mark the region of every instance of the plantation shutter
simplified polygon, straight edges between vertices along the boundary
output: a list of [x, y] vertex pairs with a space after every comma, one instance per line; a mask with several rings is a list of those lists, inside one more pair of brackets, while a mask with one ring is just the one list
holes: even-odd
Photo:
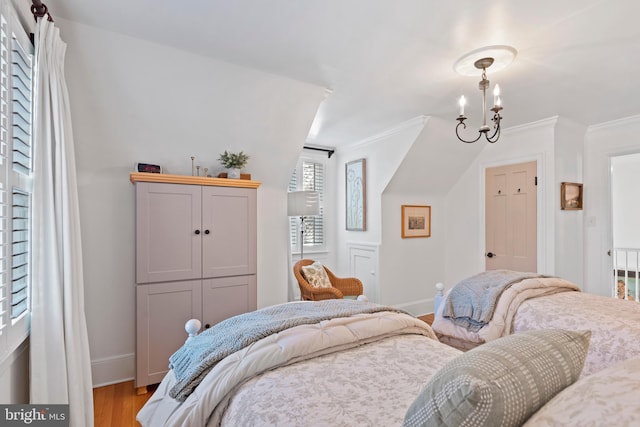
[[[292, 247], [298, 247], [299, 244], [298, 237], [297, 225], [299, 220], [297, 217], [289, 217], [289, 224], [290, 240]], [[288, 192], [297, 191], [297, 172], [294, 168], [290, 179]]]
[[[291, 176], [289, 184], [289, 191], [314, 191], [319, 193], [320, 210], [320, 214], [315, 216], [305, 216], [304, 221], [305, 231], [303, 244], [306, 246], [317, 246], [324, 245], [324, 219], [323, 215], [324, 211], [323, 203], [324, 195], [324, 167], [323, 163], [307, 160], [303, 160], [299, 169], [295, 169]], [[300, 221], [298, 217], [290, 217], [290, 239], [293, 250], [299, 249], [299, 244], [300, 232], [298, 228]], [[299, 171], [302, 179], [299, 179]]]
[[30, 57], [24, 50], [16, 38], [12, 38], [12, 64], [11, 68], [12, 74], [12, 153], [13, 170], [25, 175], [29, 175], [31, 171], [31, 134], [32, 122], [31, 118], [32, 80], [32, 62]]
[[302, 191], [314, 191], [319, 193], [320, 211], [320, 215], [305, 217], [305, 222], [304, 245], [321, 245], [324, 243], [323, 210], [323, 199], [324, 183], [323, 164], [316, 162], [310, 162], [304, 161], [302, 167], [303, 176]]
[[30, 287], [31, 245], [30, 241], [31, 207], [30, 193], [32, 185], [32, 103], [33, 48], [24, 33], [15, 34], [22, 29], [15, 17], [6, 15], [4, 8], [0, 16], [0, 334], [3, 340], [0, 346], [0, 351], [6, 345], [15, 345], [10, 341], [25, 332], [9, 332], [19, 325], [28, 325], [22, 318], [30, 309]]
[[[12, 40], [12, 59], [11, 63], [12, 79], [12, 159], [13, 170], [20, 174], [30, 176], [32, 167], [32, 140], [31, 136], [32, 122], [32, 63], [31, 58], [25, 51], [15, 37]], [[11, 318], [16, 319], [29, 309], [28, 299], [30, 280], [30, 234], [31, 206], [29, 193], [15, 187], [12, 192], [12, 230], [11, 311]]]
[[8, 196], [6, 191], [8, 178], [7, 163], [8, 163], [7, 154], [9, 127], [9, 70], [8, 31], [6, 19], [4, 15], [0, 15], [0, 336], [6, 341], [6, 329], [8, 321], [9, 311], [8, 280], [9, 275], [7, 269], [8, 262], [7, 258], [9, 251], [7, 247], [8, 236], [7, 223], [7, 217], [8, 209], [7, 202]]
[[28, 193], [14, 188], [12, 196], [13, 196], [12, 216], [12, 250], [11, 289], [12, 295], [11, 318], [16, 318], [28, 310], [28, 296], [30, 279], [30, 197]]

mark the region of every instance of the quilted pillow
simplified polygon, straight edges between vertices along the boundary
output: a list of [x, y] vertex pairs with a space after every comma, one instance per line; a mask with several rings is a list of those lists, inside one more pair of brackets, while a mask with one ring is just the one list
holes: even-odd
[[555, 395], [577, 380], [582, 370], [589, 346], [591, 331], [538, 330], [508, 336], [485, 344], [459, 356], [447, 363], [428, 383], [412, 404], [404, 417], [403, 427], [425, 426], [519, 426]]
[[313, 286], [319, 288], [329, 288], [332, 286], [329, 278], [322, 264], [316, 261], [312, 264], [301, 268], [303, 275], [308, 282]]

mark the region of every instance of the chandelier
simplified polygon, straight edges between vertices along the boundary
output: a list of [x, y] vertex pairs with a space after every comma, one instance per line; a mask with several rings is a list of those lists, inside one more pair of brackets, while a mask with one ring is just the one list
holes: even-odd
[[[499, 112], [503, 109], [500, 97], [500, 88], [498, 84], [494, 85], [493, 94], [494, 98], [493, 107], [489, 110], [493, 112], [491, 120], [493, 123], [493, 127], [487, 124], [487, 109], [486, 94], [491, 82], [487, 79], [486, 70], [493, 65], [499, 65], [495, 68], [503, 68], [511, 62], [515, 56], [516, 50], [508, 46], [490, 46], [490, 47], [478, 49], [464, 56], [454, 64], [454, 69], [461, 74], [468, 75], [473, 71], [482, 70], [479, 88], [482, 92], [482, 100], [483, 122], [482, 126], [478, 129], [478, 136], [474, 139], [467, 140], [460, 136], [460, 126], [463, 130], [467, 128], [465, 121], [467, 118], [464, 113], [466, 103], [466, 99], [464, 95], [461, 96], [458, 103], [460, 109], [460, 113], [456, 120], [459, 122], [456, 127], [456, 135], [460, 141], [467, 143], [473, 143], [479, 140], [483, 135], [489, 143], [493, 143], [497, 142], [500, 136], [502, 117]], [[473, 69], [469, 66], [473, 63]]]

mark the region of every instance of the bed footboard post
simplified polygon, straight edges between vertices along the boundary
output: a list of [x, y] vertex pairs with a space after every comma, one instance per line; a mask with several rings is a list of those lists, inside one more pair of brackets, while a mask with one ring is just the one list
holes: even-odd
[[192, 338], [196, 336], [201, 327], [201, 322], [197, 319], [189, 319], [185, 324], [185, 330], [188, 334], [188, 338], [186, 339], [186, 343], [187, 342]]
[[442, 302], [443, 296], [444, 284], [440, 282], [439, 282], [435, 285], [436, 289], [436, 293], [434, 299], [434, 316], [438, 311], [438, 309]]

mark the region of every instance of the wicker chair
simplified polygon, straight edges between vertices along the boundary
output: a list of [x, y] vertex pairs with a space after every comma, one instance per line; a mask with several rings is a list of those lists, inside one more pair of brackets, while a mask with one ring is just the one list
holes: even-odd
[[336, 276], [326, 267], [324, 268], [332, 284], [332, 288], [320, 288], [312, 286], [303, 276], [301, 267], [313, 264], [314, 260], [302, 259], [295, 264], [293, 268], [294, 274], [298, 282], [300, 288], [302, 300], [318, 301], [328, 299], [341, 299], [345, 296], [353, 296], [357, 297], [363, 293], [363, 286], [361, 281], [356, 278], [340, 278]]

